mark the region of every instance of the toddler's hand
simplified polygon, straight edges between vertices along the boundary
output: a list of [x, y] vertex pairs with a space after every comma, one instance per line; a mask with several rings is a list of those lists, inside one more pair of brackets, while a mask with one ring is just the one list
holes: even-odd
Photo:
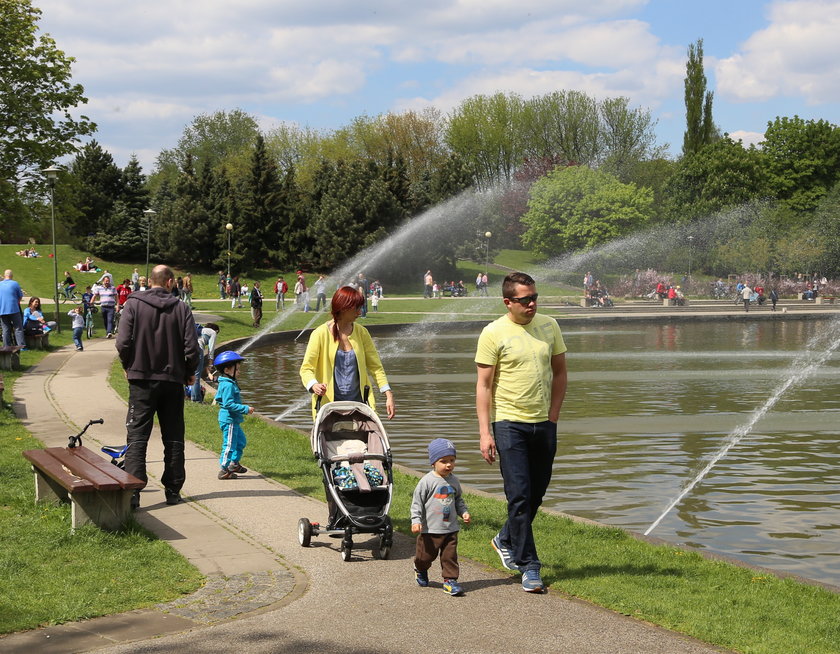
[[467, 512], [462, 515], [462, 519], [465, 524], [469, 524], [471, 521], [471, 515]]
[[422, 525], [418, 523], [414, 523], [411, 525], [411, 529], [412, 533], [416, 534], [421, 532], [422, 530]]
[[255, 411], [254, 407], [250, 405], [248, 413], [251, 414], [253, 414]]

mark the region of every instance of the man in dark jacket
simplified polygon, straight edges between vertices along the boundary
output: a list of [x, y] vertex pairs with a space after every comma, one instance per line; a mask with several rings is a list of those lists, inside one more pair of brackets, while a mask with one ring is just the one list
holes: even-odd
[[[199, 357], [195, 323], [190, 308], [170, 293], [175, 282], [173, 271], [168, 266], [160, 265], [154, 268], [150, 277], [151, 289], [130, 294], [124, 305], [116, 347], [129, 384], [129, 405], [126, 423], [128, 448], [125, 458], [125, 470], [145, 482], [149, 481], [146, 472], [146, 452], [156, 413], [158, 417], [164, 448], [164, 472], [162, 477], [167, 505], [180, 502], [180, 491], [185, 481], [184, 434], [185, 430], [183, 408], [185, 396], [184, 386], [192, 384]], [[132, 508], [139, 508], [139, 490], [132, 499]]]

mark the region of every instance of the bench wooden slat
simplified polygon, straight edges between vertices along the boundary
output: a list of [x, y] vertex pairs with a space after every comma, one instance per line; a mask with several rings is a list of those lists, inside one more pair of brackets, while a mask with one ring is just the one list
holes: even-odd
[[95, 486], [88, 480], [75, 477], [64, 469], [59, 461], [46, 450], [27, 450], [22, 453], [25, 458], [30, 461], [33, 465], [66, 489], [75, 493], [80, 492], [91, 492], [96, 490]]
[[120, 483], [104, 472], [99, 464], [88, 462], [77, 453], [83, 448], [50, 447], [45, 450], [62, 465], [67, 467], [74, 475], [86, 479], [93, 484], [96, 490], [103, 490], [108, 491], [121, 489]]
[[83, 447], [73, 448], [74, 455], [95, 467], [104, 474], [116, 482], [120, 488], [133, 490], [145, 488], [146, 483], [130, 474], [87, 448]]

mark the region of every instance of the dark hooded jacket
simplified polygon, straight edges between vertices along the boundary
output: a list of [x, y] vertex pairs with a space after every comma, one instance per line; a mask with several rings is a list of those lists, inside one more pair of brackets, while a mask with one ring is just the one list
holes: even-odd
[[168, 381], [184, 384], [197, 368], [199, 357], [199, 349], [193, 316], [189, 307], [162, 287], [154, 287], [148, 290], [136, 292], [129, 295], [122, 310], [116, 346], [121, 362], [129, 380], [145, 380]]

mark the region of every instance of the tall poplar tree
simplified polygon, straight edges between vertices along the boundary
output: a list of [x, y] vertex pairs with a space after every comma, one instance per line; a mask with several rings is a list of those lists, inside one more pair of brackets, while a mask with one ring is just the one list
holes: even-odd
[[707, 90], [707, 79], [705, 75], [703, 61], [703, 39], [698, 39], [696, 43], [689, 45], [686, 67], [686, 76], [684, 81], [685, 93], [686, 119], [687, 126], [684, 137], [683, 154], [686, 155], [695, 153], [714, 140], [716, 132], [713, 122], [712, 114], [713, 92]]

